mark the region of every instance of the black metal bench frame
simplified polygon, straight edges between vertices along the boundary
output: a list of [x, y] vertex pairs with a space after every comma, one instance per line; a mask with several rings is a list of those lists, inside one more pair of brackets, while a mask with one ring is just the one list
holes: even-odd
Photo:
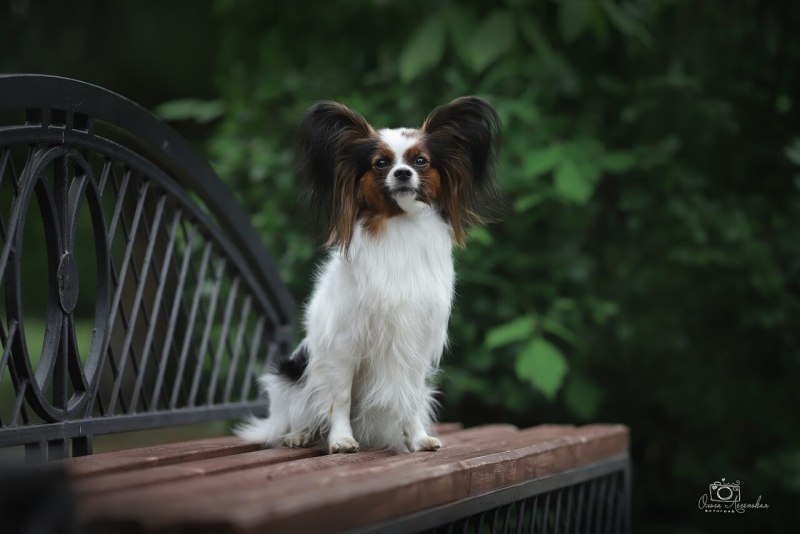
[[[234, 418], [266, 411], [252, 384], [264, 361], [289, 350], [294, 336], [295, 304], [245, 213], [208, 164], [176, 132], [138, 105], [105, 89], [69, 79], [37, 75], [0, 75], [0, 192], [13, 195], [7, 213], [0, 212], [0, 283], [5, 297], [0, 316], [0, 380], [12, 380], [16, 397], [12, 412], [0, 421], [0, 447], [24, 444], [29, 456], [61, 457], [71, 455], [90, 454], [93, 435]], [[25, 224], [35, 197], [40, 209], [48, 261], [46, 332], [38, 365], [32, 365], [26, 342], [22, 289]], [[74, 331], [74, 310], [79, 288], [78, 266], [73, 252], [76, 237], [77, 213], [85, 206], [91, 216], [95, 256], [94, 273], [96, 283], [93, 339], [88, 354], [79, 354]], [[220, 384], [220, 370], [227, 370], [224, 384]], [[210, 377], [199, 370], [211, 364]]]
[[[205, 160], [172, 129], [135, 103], [100, 87], [68, 79], [41, 75], [0, 75], [0, 195], [11, 193], [11, 200], [0, 201], [0, 382], [11, 379], [15, 402], [9, 413], [0, 414], [0, 447], [24, 446], [28, 457], [53, 459], [91, 454], [94, 435], [236, 418], [267, 411], [251, 383], [269, 359], [289, 351], [295, 335], [295, 303], [245, 213]], [[364, 531], [492, 531], [629, 532], [630, 465], [627, 455], [370, 527]], [[36, 366], [26, 344], [22, 288], [25, 226], [34, 198], [39, 206], [48, 260], [46, 331]], [[73, 314], [79, 290], [78, 263], [74, 255], [78, 211], [88, 207], [93, 235], [95, 289], [94, 332], [88, 354], [79, 354]]]

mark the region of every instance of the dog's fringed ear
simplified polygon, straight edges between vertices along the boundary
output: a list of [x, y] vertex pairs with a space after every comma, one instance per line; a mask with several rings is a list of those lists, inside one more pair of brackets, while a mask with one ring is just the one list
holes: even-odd
[[466, 227], [488, 222], [499, 204], [499, 198], [495, 173], [495, 165], [500, 143], [500, 122], [497, 113], [486, 101], [474, 96], [465, 96], [432, 110], [422, 128], [427, 138], [427, 144], [431, 151], [432, 163], [441, 173], [444, 201], [440, 207], [442, 214], [450, 223], [453, 229], [454, 239], [459, 246], [465, 246]]
[[300, 126], [298, 148], [298, 161], [300, 170], [310, 184], [311, 198], [317, 216], [325, 220], [327, 229], [326, 246], [338, 245], [347, 250], [351, 241], [353, 225], [358, 215], [358, 185], [360, 176], [369, 169], [369, 155], [375, 144], [376, 132], [362, 116], [343, 105], [332, 101], [321, 101], [308, 108]]

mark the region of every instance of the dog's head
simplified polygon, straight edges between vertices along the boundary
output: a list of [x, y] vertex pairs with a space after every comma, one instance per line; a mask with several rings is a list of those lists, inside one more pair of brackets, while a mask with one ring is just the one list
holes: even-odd
[[347, 249], [351, 240], [354, 222], [362, 218], [368, 231], [379, 232], [386, 218], [403, 215], [422, 206], [432, 206], [451, 226], [454, 240], [460, 247], [464, 244], [466, 227], [484, 222], [483, 214], [496, 198], [495, 158], [499, 142], [499, 119], [493, 108], [481, 98], [468, 96], [459, 98], [432, 111], [420, 128], [374, 129], [362, 116], [339, 103], [327, 101], [315, 104], [307, 112], [301, 124], [299, 146], [300, 164], [311, 185], [312, 199], [320, 213], [328, 218], [327, 243]]

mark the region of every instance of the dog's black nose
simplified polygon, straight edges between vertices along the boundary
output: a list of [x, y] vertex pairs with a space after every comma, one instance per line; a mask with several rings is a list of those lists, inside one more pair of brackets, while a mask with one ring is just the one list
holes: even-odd
[[395, 170], [394, 175], [399, 181], [406, 182], [410, 180], [412, 173], [410, 169], [402, 168]]

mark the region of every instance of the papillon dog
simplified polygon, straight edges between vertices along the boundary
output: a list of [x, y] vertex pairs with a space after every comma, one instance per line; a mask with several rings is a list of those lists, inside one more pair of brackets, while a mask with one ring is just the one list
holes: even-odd
[[447, 330], [454, 294], [453, 246], [464, 246], [467, 228], [485, 222], [486, 209], [496, 197], [495, 160], [499, 139], [499, 119], [492, 106], [478, 97], [461, 97], [432, 111], [420, 128], [374, 129], [361, 115], [336, 102], [318, 102], [307, 111], [300, 128], [299, 165], [310, 183], [312, 203], [327, 221], [327, 255], [316, 276], [314, 289], [304, 317], [306, 336], [289, 357], [275, 363], [259, 381], [270, 402], [268, 419], [251, 419], [235, 430], [242, 439], [272, 446], [304, 447], [320, 441], [330, 453], [358, 451], [359, 447], [388, 448], [400, 451], [435, 451], [443, 445], [432, 433], [435, 402], [432, 382], [447, 341]]

